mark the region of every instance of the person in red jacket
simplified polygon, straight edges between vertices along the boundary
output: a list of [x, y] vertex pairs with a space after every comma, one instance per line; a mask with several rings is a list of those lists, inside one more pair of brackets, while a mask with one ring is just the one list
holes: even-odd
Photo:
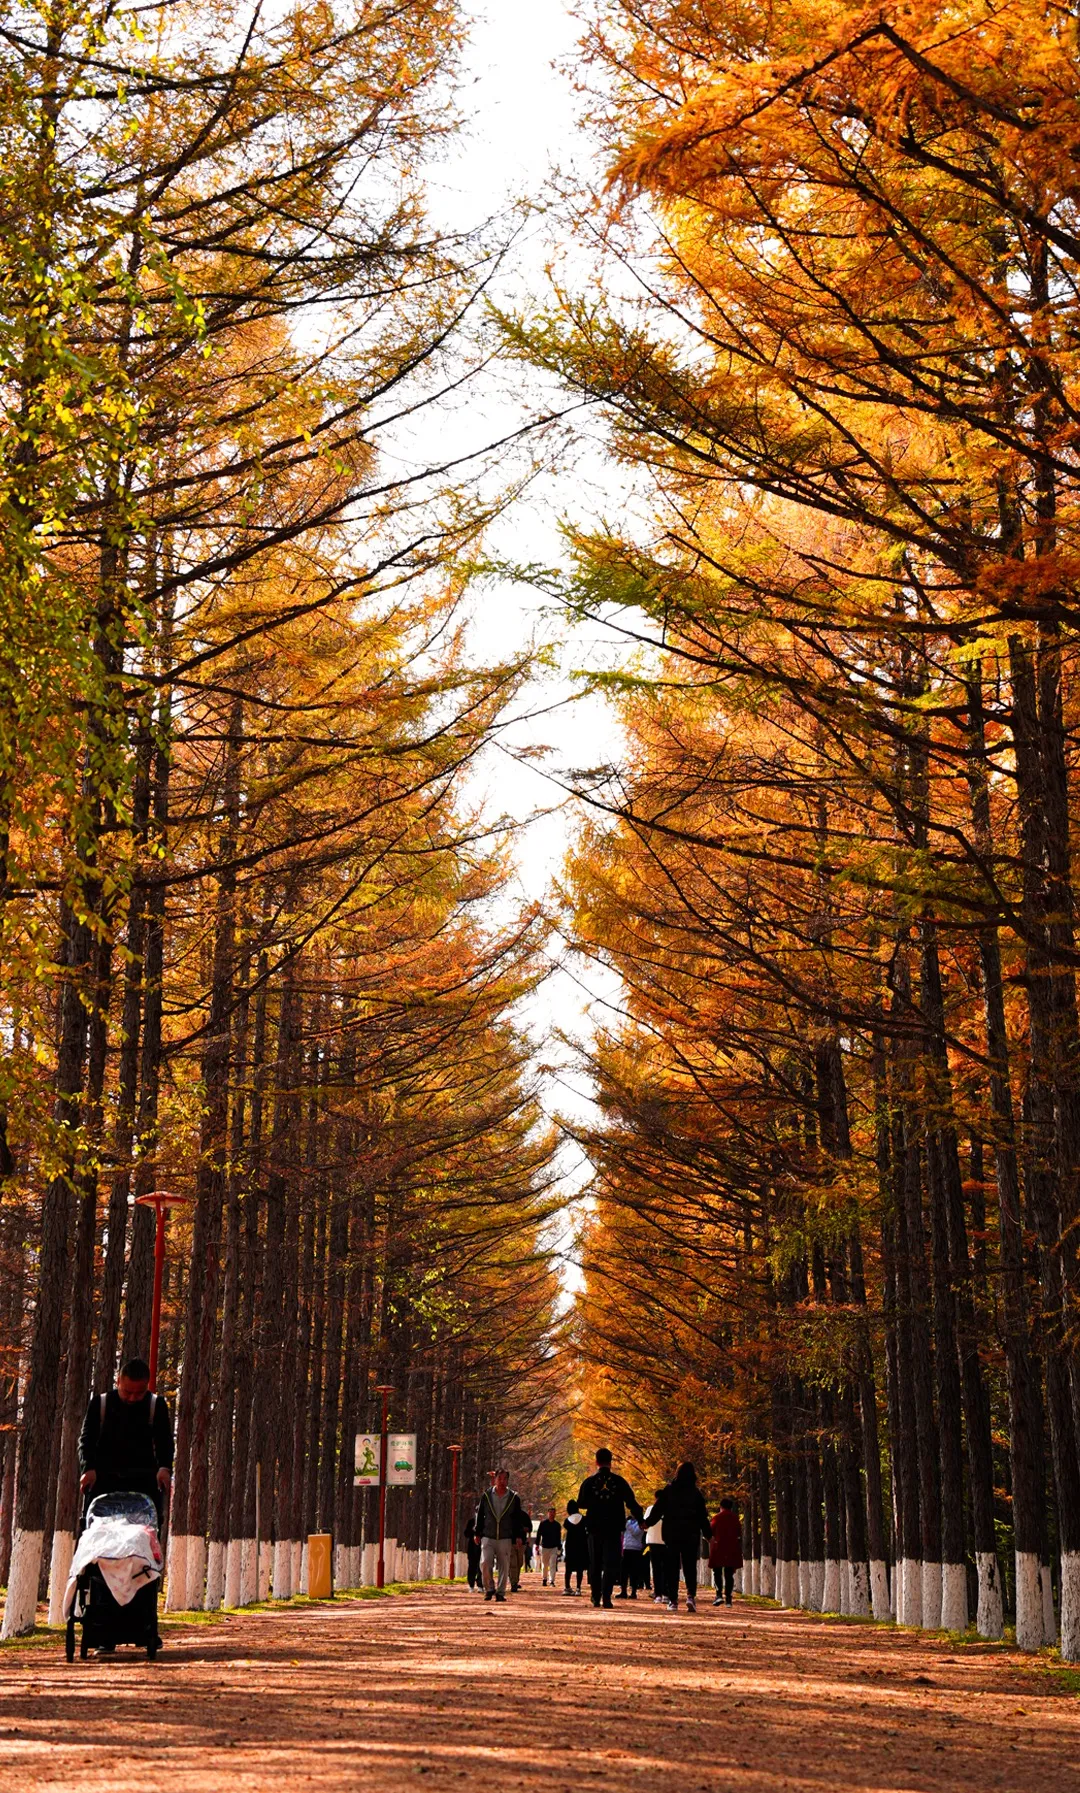
[[743, 1567], [741, 1525], [730, 1497], [720, 1502], [720, 1510], [711, 1520], [711, 1538], [709, 1556], [716, 1591], [714, 1605], [724, 1603], [731, 1604], [735, 1571]]

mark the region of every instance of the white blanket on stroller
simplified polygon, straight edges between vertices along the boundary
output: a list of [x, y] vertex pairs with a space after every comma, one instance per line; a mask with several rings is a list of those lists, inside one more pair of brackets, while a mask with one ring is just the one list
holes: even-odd
[[77, 1578], [92, 1562], [97, 1564], [113, 1597], [119, 1605], [129, 1604], [141, 1587], [159, 1578], [162, 1571], [162, 1552], [156, 1532], [150, 1527], [122, 1518], [95, 1520], [79, 1538], [73, 1555], [64, 1597], [64, 1616], [70, 1616], [74, 1602]]

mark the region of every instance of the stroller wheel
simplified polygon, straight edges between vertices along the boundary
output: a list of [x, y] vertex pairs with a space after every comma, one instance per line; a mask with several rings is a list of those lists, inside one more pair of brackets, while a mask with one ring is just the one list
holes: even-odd
[[75, 1621], [73, 1616], [67, 1620], [65, 1635], [65, 1654], [67, 1662], [72, 1663], [75, 1657]]

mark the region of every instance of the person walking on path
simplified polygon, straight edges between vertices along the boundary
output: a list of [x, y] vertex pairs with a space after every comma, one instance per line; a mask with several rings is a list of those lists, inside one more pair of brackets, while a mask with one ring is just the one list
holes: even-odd
[[485, 1601], [504, 1602], [509, 1584], [513, 1546], [524, 1534], [524, 1515], [519, 1497], [509, 1486], [508, 1470], [498, 1469], [493, 1484], [481, 1497], [474, 1520], [473, 1531], [480, 1548]]
[[[564, 1547], [565, 1595], [580, 1595], [583, 1574], [587, 1571], [589, 1564], [588, 1534], [577, 1502], [571, 1499], [567, 1503], [567, 1517], [563, 1523], [564, 1537]], [[571, 1586], [571, 1578], [576, 1574], [576, 1589]]]
[[562, 1529], [556, 1517], [556, 1509], [552, 1506], [538, 1525], [537, 1540], [540, 1550], [542, 1569], [542, 1586], [555, 1588], [558, 1560], [562, 1537]]
[[515, 1593], [519, 1591], [521, 1572], [528, 1562], [532, 1522], [531, 1516], [522, 1506], [520, 1516], [520, 1528], [514, 1536], [510, 1560], [510, 1592]]
[[601, 1448], [596, 1453], [597, 1471], [583, 1482], [577, 1498], [579, 1506], [585, 1510], [585, 1524], [589, 1540], [589, 1575], [592, 1605], [610, 1608], [615, 1580], [621, 1573], [622, 1538], [627, 1512], [640, 1521], [643, 1517], [643, 1511], [627, 1481], [611, 1469], [612, 1455], [609, 1449]]
[[735, 1572], [743, 1566], [741, 1527], [731, 1498], [723, 1498], [720, 1504], [720, 1510], [711, 1520], [711, 1539], [709, 1551], [709, 1565], [713, 1572], [715, 1592], [714, 1606], [724, 1603], [731, 1606]]
[[106, 1394], [92, 1394], [85, 1416], [79, 1441], [80, 1491], [88, 1499], [110, 1492], [131, 1491], [147, 1494], [156, 1504], [160, 1526], [164, 1501], [170, 1488], [173, 1463], [173, 1434], [171, 1418], [165, 1398], [149, 1391], [149, 1367], [142, 1359], [131, 1359], [121, 1368], [116, 1387]]
[[480, 1545], [471, 1523], [466, 1529], [465, 1536], [467, 1555], [467, 1577], [469, 1590], [476, 1589], [482, 1591], [481, 1556]]
[[636, 1599], [643, 1580], [643, 1560], [645, 1529], [643, 1523], [632, 1516], [626, 1522], [622, 1536], [621, 1588], [618, 1597]]
[[662, 1534], [662, 1515], [659, 1505], [665, 1491], [661, 1488], [656, 1490], [654, 1501], [645, 1517], [647, 1555], [654, 1602], [661, 1603], [666, 1600], [666, 1554]]
[[685, 1461], [679, 1468], [673, 1481], [664, 1489], [652, 1511], [653, 1519], [659, 1510], [664, 1548], [667, 1585], [667, 1611], [678, 1611], [680, 1567], [686, 1585], [688, 1613], [696, 1612], [696, 1599], [699, 1552], [702, 1538], [711, 1542], [712, 1532], [704, 1497], [698, 1487], [695, 1466]]

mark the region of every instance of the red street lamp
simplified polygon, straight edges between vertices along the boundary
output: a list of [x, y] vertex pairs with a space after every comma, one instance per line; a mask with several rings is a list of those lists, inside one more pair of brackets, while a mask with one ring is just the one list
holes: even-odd
[[156, 1214], [155, 1259], [149, 1363], [149, 1388], [155, 1391], [159, 1350], [160, 1321], [165, 1250], [165, 1218], [168, 1209], [181, 1207], [192, 1201], [190, 1197], [165, 1191], [155, 1191], [134, 1197], [135, 1204], [153, 1208]]
[[456, 1579], [456, 1562], [458, 1530], [458, 1486], [461, 1456], [463, 1448], [461, 1444], [455, 1443], [447, 1446], [452, 1458], [451, 1505], [450, 1510], [450, 1580]]
[[379, 1527], [377, 1573], [376, 1584], [380, 1589], [384, 1586], [385, 1572], [384, 1560], [388, 1445], [388, 1401], [394, 1390], [393, 1385], [376, 1385], [375, 1392], [382, 1399], [379, 1487]]

